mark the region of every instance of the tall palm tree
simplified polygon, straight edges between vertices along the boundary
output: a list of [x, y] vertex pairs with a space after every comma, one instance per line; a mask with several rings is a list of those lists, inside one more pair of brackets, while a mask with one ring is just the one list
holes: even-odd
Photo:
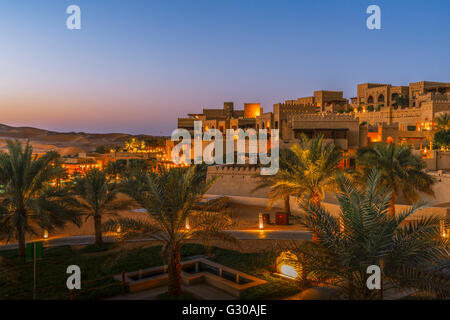
[[107, 176], [106, 172], [94, 168], [86, 173], [84, 177], [78, 178], [74, 181], [73, 192], [74, 206], [82, 211], [82, 213], [86, 215], [86, 219], [92, 218], [94, 222], [95, 236], [95, 245], [99, 246], [103, 246], [102, 227], [102, 218], [107, 215], [116, 215], [117, 211], [126, 209], [131, 205], [130, 201], [118, 199], [119, 185], [111, 181]]
[[[383, 292], [390, 286], [396, 287], [413, 288], [435, 293], [441, 298], [450, 295], [450, 277], [443, 271], [448, 265], [448, 240], [440, 237], [439, 219], [434, 217], [423, 217], [412, 222], [406, 221], [421, 205], [415, 205], [396, 216], [388, 215], [391, 191], [383, 182], [383, 174], [380, 170], [372, 169], [368, 175], [365, 183], [360, 186], [343, 176], [336, 178], [340, 190], [337, 196], [341, 210], [338, 217], [334, 216], [322, 207], [310, 202], [303, 202], [302, 207], [306, 214], [304, 222], [307, 228], [317, 235], [318, 241], [303, 243], [299, 248], [303, 258], [304, 273], [307, 277], [339, 287], [347, 299], [371, 299], [383, 297]], [[366, 284], [368, 275], [367, 268], [372, 265], [381, 267], [382, 283], [381, 291], [369, 290]]]
[[390, 207], [389, 213], [395, 216], [395, 203], [397, 198], [402, 195], [409, 203], [417, 201], [419, 191], [430, 195], [434, 195], [432, 187], [436, 180], [424, 171], [426, 164], [420, 157], [412, 154], [411, 146], [381, 143], [377, 143], [373, 147], [359, 148], [357, 154], [357, 164], [360, 170], [362, 177], [366, 177], [372, 168], [378, 168], [381, 172], [383, 185], [389, 188], [391, 192]]
[[333, 189], [334, 174], [342, 160], [342, 153], [333, 143], [324, 144], [322, 135], [309, 139], [306, 135], [302, 135], [300, 140], [299, 145], [294, 145], [291, 149], [293, 156], [289, 157], [289, 162], [285, 164], [285, 168], [280, 168], [275, 184], [272, 185], [272, 190], [288, 190], [289, 193], [294, 195], [299, 199], [305, 196], [318, 205], [323, 198], [327, 189]]
[[59, 156], [56, 152], [49, 152], [39, 158], [33, 155], [32, 148], [28, 142], [23, 146], [21, 141], [7, 141], [8, 153], [0, 152], [0, 183], [4, 185], [5, 192], [0, 201], [0, 229], [8, 230], [8, 240], [15, 236], [18, 242], [19, 250], [19, 256], [25, 256], [26, 235], [37, 235], [37, 226], [50, 232], [57, 228], [61, 228], [69, 221], [79, 225], [79, 216], [70, 207], [68, 200], [68, 193], [66, 189], [53, 186], [61, 171], [57, 165]]
[[[220, 239], [235, 242], [235, 240], [230, 234], [223, 231], [230, 223], [229, 217], [221, 212], [216, 213], [206, 212], [199, 213], [194, 210], [213, 181], [206, 182], [206, 166], [192, 166], [187, 168], [176, 168], [168, 171], [161, 168], [158, 172], [138, 173], [129, 178], [124, 190], [149, 213], [149, 220], [117, 219], [111, 220], [104, 225], [105, 230], [113, 231], [120, 227], [122, 239], [143, 236], [153, 238], [163, 243], [162, 254], [168, 258], [168, 290], [170, 295], [181, 295], [181, 263], [180, 250], [188, 239], [198, 239], [203, 240]], [[189, 220], [189, 226], [185, 225]]]
[[[258, 179], [257, 186], [252, 190], [254, 191], [269, 188], [268, 196], [269, 200], [268, 206], [270, 209], [277, 200], [282, 200], [284, 204], [284, 210], [287, 214], [291, 215], [290, 202], [290, 196], [294, 194], [295, 190], [290, 188], [290, 186], [283, 184], [278, 184], [278, 182], [283, 181], [283, 176], [279, 171], [274, 175], [270, 175], [260, 176], [256, 179]], [[296, 159], [295, 154], [289, 149], [281, 149], [279, 156], [279, 163], [280, 169], [291, 172], [290, 168]]]

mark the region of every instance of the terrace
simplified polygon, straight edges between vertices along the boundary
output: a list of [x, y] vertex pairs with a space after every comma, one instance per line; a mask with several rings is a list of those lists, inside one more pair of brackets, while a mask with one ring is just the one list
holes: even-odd
[[[266, 283], [266, 281], [236, 270], [211, 261], [204, 258], [196, 258], [194, 259], [182, 262], [182, 267], [181, 278], [186, 291], [190, 292], [199, 298], [204, 298], [198, 290], [192, 290], [202, 284], [220, 290], [207, 290], [210, 295], [211, 291], [216, 297], [223, 298], [239, 298], [243, 290]], [[142, 270], [132, 272], [125, 274], [125, 280], [129, 287], [131, 293], [161, 287], [167, 285], [168, 280], [167, 265], [163, 265]], [[119, 281], [123, 279], [123, 275], [121, 274], [114, 277]], [[207, 296], [211, 299], [213, 297]]]

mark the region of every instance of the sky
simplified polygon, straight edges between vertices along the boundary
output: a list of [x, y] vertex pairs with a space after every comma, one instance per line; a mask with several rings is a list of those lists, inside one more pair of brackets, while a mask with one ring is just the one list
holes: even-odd
[[[272, 0], [126, 0], [1, 0], [0, 5], [0, 123], [16, 126], [32, 126], [56, 131], [119, 132], [142, 134], [168, 135], [176, 128], [177, 118], [207, 108], [221, 107], [224, 101], [234, 101], [236, 109], [243, 109], [243, 102], [260, 102], [265, 112], [271, 111], [274, 103], [311, 95], [314, 90], [342, 90], [347, 98], [355, 96], [357, 83], [376, 82], [404, 85], [418, 81], [450, 81], [450, 0], [372, 0], [368, 1], [346, 0]], [[366, 27], [367, 7], [376, 3], [381, 9], [381, 30], [370, 30]], [[81, 30], [70, 30], [66, 27], [67, 7], [74, 4], [81, 8]]]

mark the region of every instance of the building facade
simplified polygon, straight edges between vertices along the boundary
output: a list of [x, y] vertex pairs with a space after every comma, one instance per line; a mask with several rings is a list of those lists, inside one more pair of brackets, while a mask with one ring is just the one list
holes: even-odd
[[[409, 86], [401, 86], [395, 87], [388, 84], [378, 84], [368, 83], [358, 85], [358, 96], [351, 99], [351, 105], [355, 115], [361, 123], [366, 123], [370, 126], [387, 130], [390, 130], [389, 126], [398, 125], [395, 142], [401, 142], [410, 144], [417, 147], [426, 143], [429, 138], [426, 132], [432, 130], [434, 126], [434, 119], [440, 114], [450, 112], [450, 83], [435, 82], [421, 81], [423, 82], [410, 83]], [[372, 141], [384, 141], [380, 135], [369, 135]], [[397, 99], [399, 97], [403, 98], [401, 100]]]

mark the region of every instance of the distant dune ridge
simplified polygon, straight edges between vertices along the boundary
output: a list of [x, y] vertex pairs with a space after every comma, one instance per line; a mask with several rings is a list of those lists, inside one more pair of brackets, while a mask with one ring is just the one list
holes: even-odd
[[100, 146], [123, 146], [124, 142], [132, 137], [142, 140], [148, 139], [154, 137], [147, 135], [134, 135], [122, 133], [112, 133], [102, 134], [78, 132], [58, 132], [29, 127], [16, 127], [0, 124], [0, 150], [4, 151], [6, 147], [6, 140], [18, 139], [25, 142], [29, 140], [33, 147], [34, 153], [43, 153], [52, 150], [59, 152], [62, 155], [71, 155], [83, 152], [91, 152]]

